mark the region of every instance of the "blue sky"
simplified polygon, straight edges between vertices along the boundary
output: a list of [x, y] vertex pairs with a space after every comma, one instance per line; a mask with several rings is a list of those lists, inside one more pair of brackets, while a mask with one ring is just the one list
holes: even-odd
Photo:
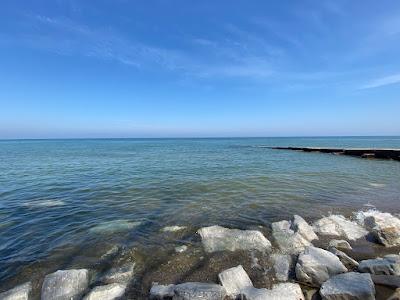
[[4, 0], [0, 5], [0, 138], [95, 137], [278, 136], [351, 135], [400, 135], [400, 1], [323, 0], [285, 1], [156, 1], [100, 0], [94, 1], [62, 0]]

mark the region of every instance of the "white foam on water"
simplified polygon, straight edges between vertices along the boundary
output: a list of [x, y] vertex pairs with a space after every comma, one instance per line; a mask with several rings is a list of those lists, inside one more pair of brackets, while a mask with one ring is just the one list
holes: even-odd
[[166, 227], [165, 227], [161, 230], [164, 232], [175, 232], [180, 231], [187, 228], [185, 227], [187, 226], [168, 226]]
[[23, 203], [22, 206], [31, 207], [50, 207], [63, 206], [67, 204], [62, 200], [50, 199], [52, 200], [29, 201], [31, 202], [29, 202]]
[[387, 185], [383, 183], [370, 183], [368, 184], [372, 187], [379, 188], [384, 187]]
[[142, 222], [126, 220], [120, 219], [122, 220], [117, 220], [104, 222], [97, 225], [89, 229], [89, 232], [98, 234], [101, 233], [109, 233], [127, 231], [132, 229], [140, 225], [141, 223]]

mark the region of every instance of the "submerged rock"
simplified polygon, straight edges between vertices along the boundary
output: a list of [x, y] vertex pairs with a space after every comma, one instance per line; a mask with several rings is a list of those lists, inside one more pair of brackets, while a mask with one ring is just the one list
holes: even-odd
[[44, 300], [71, 300], [80, 299], [83, 293], [87, 290], [89, 282], [89, 274], [88, 270], [84, 269], [72, 269], [70, 270], [59, 270], [53, 273], [46, 275], [42, 286], [41, 299]]
[[328, 279], [332, 276], [342, 273], [347, 272], [347, 269], [342, 263], [337, 256], [325, 250], [319, 248], [313, 247], [307, 247], [303, 253], [299, 257], [296, 266], [296, 276], [298, 280], [302, 282], [307, 283], [314, 285], [319, 286]]
[[127, 285], [117, 284], [119, 283], [115, 283], [107, 285], [99, 286], [98, 286], [93, 289], [89, 292], [87, 296], [85, 296], [83, 300], [113, 300], [123, 296], [125, 292], [126, 286]]
[[89, 230], [90, 233], [99, 234], [110, 234], [116, 232], [121, 232], [130, 230], [140, 225], [142, 223], [140, 222], [136, 222], [128, 220], [114, 220], [116, 221], [111, 221], [105, 222], [95, 226], [90, 229]]
[[374, 210], [370, 210], [365, 212], [360, 212], [357, 214], [357, 218], [360, 224], [364, 224], [364, 225], [371, 233], [377, 241], [387, 247], [395, 246], [400, 245], [400, 219], [396, 217], [389, 213], [384, 213]]
[[165, 298], [172, 298], [174, 295], [175, 285], [173, 284], [165, 285], [161, 285], [157, 283], [153, 283], [152, 287], [150, 291], [150, 299], [159, 300], [161, 300]]
[[161, 229], [163, 230], [160, 231], [167, 232], [175, 232], [180, 231], [186, 229], [186, 226], [178, 226], [174, 225], [176, 226], [167, 226]]
[[333, 247], [337, 249], [346, 249], [351, 250], [352, 248], [350, 244], [345, 240], [338, 240], [334, 239], [329, 242], [329, 247]]
[[218, 276], [220, 282], [225, 289], [228, 296], [235, 298], [241, 294], [244, 289], [250, 287], [254, 287], [248, 275], [241, 265], [238, 266], [228, 269], [221, 272]]
[[365, 273], [369, 273], [377, 275], [400, 275], [400, 255], [388, 255], [383, 258], [370, 259], [361, 261], [358, 268], [359, 271]]
[[0, 293], [0, 299], [3, 300], [28, 300], [30, 294], [32, 290], [32, 286], [31, 282], [28, 282], [17, 286], [12, 289], [2, 293]]
[[345, 253], [333, 247], [331, 247], [330, 246], [329, 251], [335, 255], [336, 255], [346, 268], [351, 270], [356, 269], [359, 265], [359, 263], [355, 260], [349, 256]]
[[209, 283], [188, 282], [188, 283], [179, 284], [175, 286], [173, 300], [222, 300], [225, 298], [226, 294], [225, 288], [220, 285]]
[[183, 246], [179, 246], [175, 247], [175, 252], [178, 253], [182, 253], [184, 252], [189, 248], [185, 245], [181, 245]]
[[322, 218], [315, 222], [313, 226], [315, 232], [321, 235], [335, 236], [339, 237], [342, 236], [349, 240], [356, 240], [366, 236], [369, 232], [355, 222], [348, 220], [343, 216], [339, 215], [330, 215], [330, 216]]
[[120, 267], [116, 267], [109, 270], [101, 276], [100, 281], [106, 284], [115, 283], [127, 284], [132, 279], [134, 272], [135, 263], [126, 263], [126, 264]]
[[352, 272], [340, 274], [333, 277], [326, 281], [322, 286], [320, 290], [320, 294], [323, 300], [375, 300], [375, 288], [373, 283], [369, 274], [363, 274]]
[[198, 232], [202, 239], [202, 243], [204, 248], [206, 252], [228, 251], [243, 250], [257, 250], [263, 252], [270, 251], [271, 247], [271, 243], [260, 231], [252, 230], [248, 230], [230, 229], [219, 226], [212, 226], [199, 229]]
[[306, 246], [311, 246], [313, 240], [318, 239], [312, 228], [308, 225], [306, 221], [299, 216], [295, 215], [292, 221], [288, 221], [284, 220], [279, 222], [272, 223], [272, 234], [276, 243], [281, 251], [288, 254], [297, 254], [304, 250]]
[[246, 288], [243, 292], [243, 294], [246, 298], [246, 300], [304, 300], [304, 296], [301, 289], [299, 284], [291, 283], [282, 283], [274, 285], [272, 289], [267, 289], [263, 288], [259, 289], [252, 287]]
[[275, 278], [279, 281], [286, 282], [289, 278], [290, 271], [292, 264], [292, 258], [290, 255], [280, 254], [274, 254], [270, 256], [273, 264], [273, 268], [275, 272]]

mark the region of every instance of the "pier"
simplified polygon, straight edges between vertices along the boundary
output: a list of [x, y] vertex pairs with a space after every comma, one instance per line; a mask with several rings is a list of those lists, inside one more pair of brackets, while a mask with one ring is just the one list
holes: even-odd
[[348, 155], [353, 156], [370, 159], [375, 159], [373, 158], [382, 159], [390, 159], [400, 161], [400, 149], [387, 149], [365, 148], [331, 148], [309, 147], [266, 147], [271, 149], [286, 150], [290, 150], [308, 152], [330, 153], [338, 155]]

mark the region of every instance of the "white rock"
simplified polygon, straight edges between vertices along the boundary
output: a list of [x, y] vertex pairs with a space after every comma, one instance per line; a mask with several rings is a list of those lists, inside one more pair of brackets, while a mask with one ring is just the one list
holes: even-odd
[[329, 242], [329, 247], [333, 247], [337, 249], [346, 249], [351, 250], [352, 248], [350, 244], [345, 240], [340, 240], [334, 239]]
[[178, 253], [182, 253], [184, 252], [189, 248], [185, 245], [181, 245], [183, 246], [179, 246], [175, 247], [175, 252]]
[[292, 229], [300, 234], [306, 239], [309, 241], [318, 240], [318, 237], [311, 226], [301, 217], [297, 215], [294, 215], [291, 226]]
[[313, 247], [307, 247], [304, 252], [305, 253], [300, 254], [296, 266], [296, 276], [299, 281], [319, 286], [324, 282], [330, 278], [331, 276], [345, 272], [347, 272], [347, 269], [342, 263], [337, 256], [325, 250], [319, 248]]
[[370, 274], [363, 274], [350, 272], [348, 273], [340, 274], [335, 276], [331, 278], [323, 284], [320, 290], [320, 294], [323, 300], [375, 300], [375, 288], [371, 278]]
[[248, 275], [241, 265], [228, 269], [221, 272], [218, 276], [219, 280], [226, 291], [228, 296], [235, 298], [240, 295], [240, 294], [245, 288], [252, 287], [253, 285]]
[[363, 224], [380, 243], [387, 247], [400, 245], [400, 219], [396, 217], [389, 213], [383, 213], [376, 210], [371, 210], [364, 212], [360, 212], [357, 214], [357, 218], [360, 224]]
[[189, 282], [187, 283], [179, 284], [175, 286], [173, 300], [222, 300], [225, 298], [226, 294], [225, 288], [220, 285], [208, 283]]
[[300, 287], [299, 284], [291, 283], [282, 283], [274, 285], [272, 289], [267, 289], [263, 288], [259, 289], [253, 287], [247, 288], [244, 290], [243, 294], [246, 298], [246, 300], [304, 300], [304, 296]]
[[116, 267], [109, 270], [100, 278], [100, 282], [107, 284], [113, 283], [128, 284], [131, 279], [132, 279], [134, 272], [135, 263], [127, 263], [120, 267]]
[[32, 286], [31, 282], [28, 282], [17, 286], [12, 289], [2, 293], [0, 293], [0, 299], [3, 300], [28, 300], [32, 289]]
[[307, 246], [312, 246], [311, 241], [307, 240], [303, 235], [298, 232], [295, 232], [292, 228], [292, 223], [288, 221], [284, 220], [283, 221], [272, 223], [271, 228], [272, 226], [272, 234], [275, 241], [282, 253], [291, 254], [297, 254], [303, 251]]
[[290, 270], [292, 263], [292, 259], [290, 255], [280, 254], [274, 254], [270, 256], [273, 264], [273, 268], [275, 272], [275, 277], [278, 281], [282, 281], [283, 282], [288, 281], [289, 277]]
[[161, 300], [168, 297], [168, 298], [172, 298], [174, 295], [175, 285], [173, 284], [165, 285], [161, 285], [157, 283], [153, 283], [152, 287], [150, 291], [150, 299], [159, 299]]
[[89, 282], [89, 277], [88, 270], [84, 269], [72, 269], [70, 270], [59, 270], [51, 274], [46, 275], [42, 286], [41, 299], [44, 300], [71, 300], [80, 299], [83, 293], [87, 290]]
[[91, 290], [88, 295], [84, 297], [84, 300], [113, 300], [123, 296], [125, 292], [126, 286], [127, 285], [117, 284], [119, 283], [114, 283], [108, 285], [98, 286]]
[[355, 222], [348, 220], [343, 216], [339, 215], [330, 215], [329, 217], [325, 217], [320, 219], [313, 224], [314, 231], [318, 234], [322, 235], [337, 236], [339, 237], [342, 236], [349, 240], [356, 240], [366, 236], [369, 232]]
[[161, 229], [163, 230], [161, 231], [166, 232], [175, 232], [180, 231], [186, 229], [186, 226], [167, 226]]
[[365, 273], [369, 273], [377, 275], [400, 275], [400, 255], [388, 255], [383, 258], [370, 259], [361, 261], [358, 268], [359, 271]]
[[257, 250], [263, 252], [270, 251], [271, 247], [271, 243], [261, 232], [253, 230], [248, 230], [230, 229], [219, 226], [212, 226], [199, 229], [198, 232], [202, 239], [202, 243], [204, 248], [206, 252], [226, 251], [245, 250]]
[[345, 253], [333, 247], [330, 247], [329, 250], [332, 253], [337, 256], [342, 263], [343, 263], [345, 267], [351, 270], [357, 268], [359, 265], [359, 263]]

